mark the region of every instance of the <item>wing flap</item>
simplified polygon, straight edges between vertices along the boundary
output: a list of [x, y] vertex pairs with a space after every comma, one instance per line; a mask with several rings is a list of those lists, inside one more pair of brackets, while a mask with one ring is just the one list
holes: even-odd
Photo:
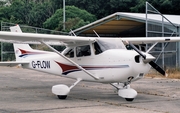
[[11, 67], [21, 64], [29, 64], [31, 62], [27, 61], [8, 61], [6, 62], [0, 62], [0, 66], [7, 66]]

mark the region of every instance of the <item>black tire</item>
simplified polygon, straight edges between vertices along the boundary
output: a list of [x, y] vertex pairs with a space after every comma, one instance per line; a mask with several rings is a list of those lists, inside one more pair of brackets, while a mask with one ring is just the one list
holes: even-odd
[[57, 95], [59, 99], [66, 99], [67, 97], [67, 95]]
[[132, 102], [134, 99], [135, 98], [126, 98], [125, 97], [126, 101]]

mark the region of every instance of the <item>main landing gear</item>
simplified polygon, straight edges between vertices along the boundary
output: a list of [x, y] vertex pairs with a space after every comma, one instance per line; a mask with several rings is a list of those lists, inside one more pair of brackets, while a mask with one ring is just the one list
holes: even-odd
[[56, 95], [58, 95], [56, 96], [60, 99], [66, 99], [68, 95], [69, 94], [71, 89], [81, 81], [83, 79], [77, 79], [77, 81], [69, 87], [68, 86], [63, 84], [55, 85], [52, 87], [52, 93]]
[[58, 96], [59, 99], [66, 99], [67, 96], [70, 92], [70, 88], [67, 86], [63, 84], [58, 84], [60, 85], [56, 85], [52, 87], [52, 93]]

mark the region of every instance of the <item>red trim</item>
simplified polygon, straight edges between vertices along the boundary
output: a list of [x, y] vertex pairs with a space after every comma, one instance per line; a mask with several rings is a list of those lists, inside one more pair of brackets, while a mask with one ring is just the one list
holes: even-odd
[[45, 54], [45, 52], [36, 52], [28, 51], [21, 49], [17, 48], [21, 51], [21, 54]]
[[30, 52], [25, 50], [19, 49], [21, 52], [21, 54], [23, 54], [32, 53]]
[[63, 72], [70, 70], [79, 69], [75, 66], [73, 66], [60, 63], [55, 61], [58, 65], [62, 68]]

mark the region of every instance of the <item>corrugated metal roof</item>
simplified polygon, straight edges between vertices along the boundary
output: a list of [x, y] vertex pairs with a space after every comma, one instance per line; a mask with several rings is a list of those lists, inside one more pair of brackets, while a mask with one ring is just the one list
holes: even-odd
[[[94, 34], [93, 30], [94, 30], [99, 34], [119, 34], [125, 31], [131, 31], [139, 29], [142, 27], [144, 27], [146, 22], [146, 14], [140, 13], [130, 13], [118, 12], [113, 14], [98, 20], [82, 27], [75, 30], [73, 31], [77, 34]], [[157, 14], [147, 14], [148, 22], [156, 23], [157, 24], [162, 24], [162, 16]], [[163, 15], [174, 24], [177, 26], [179, 26], [180, 24], [180, 16], [176, 15]], [[167, 22], [164, 18], [164, 24], [169, 24], [169, 22]]]

